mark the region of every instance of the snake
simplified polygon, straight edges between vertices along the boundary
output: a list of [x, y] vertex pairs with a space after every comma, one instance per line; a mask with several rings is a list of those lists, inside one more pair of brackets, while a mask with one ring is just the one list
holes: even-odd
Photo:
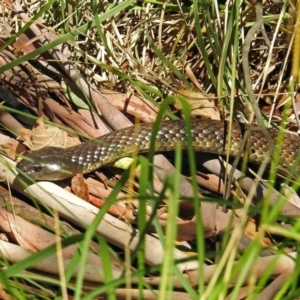
[[[84, 142], [79, 145], [64, 149], [57, 147], [45, 147], [35, 151], [28, 151], [17, 165], [17, 170], [22, 174], [28, 176], [34, 180], [56, 181], [80, 174], [89, 173], [97, 169], [110, 164], [123, 157], [149, 152], [151, 142], [153, 138], [153, 123], [142, 123], [112, 132], [95, 139]], [[183, 119], [162, 121], [156, 131], [154, 147], [155, 152], [174, 151], [178, 146], [183, 150], [187, 149], [189, 137], [195, 151], [212, 153], [222, 155], [238, 156], [244, 144], [243, 139], [248, 129], [249, 134], [246, 139], [248, 151], [247, 160], [259, 164], [270, 155], [268, 143], [264, 134], [257, 126], [234, 122], [230, 128], [228, 121], [192, 118], [188, 124]], [[284, 132], [280, 141], [278, 135], [280, 131], [270, 127], [268, 131], [271, 137], [275, 141], [274, 152], [279, 150], [279, 168], [290, 171], [295, 175], [300, 174], [300, 169], [296, 163], [300, 147], [300, 137], [296, 134]]]

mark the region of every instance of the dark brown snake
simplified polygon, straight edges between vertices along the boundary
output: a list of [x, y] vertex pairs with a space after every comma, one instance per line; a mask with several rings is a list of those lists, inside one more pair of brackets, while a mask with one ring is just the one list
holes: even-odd
[[[129, 156], [135, 153], [143, 153], [148, 152], [149, 148], [153, 125], [150, 123], [130, 127], [113, 132], [98, 138], [67, 149], [63, 149], [55, 147], [46, 147], [36, 151], [31, 151], [26, 155], [24, 159], [17, 164], [17, 169], [35, 180], [58, 180], [73, 176], [79, 173], [87, 173], [97, 169], [105, 165], [110, 164], [122, 157]], [[226, 155], [228, 151], [230, 156], [236, 156], [242, 147], [242, 142], [247, 126], [239, 123], [233, 123], [232, 130], [229, 135], [229, 124], [225, 121], [192, 119], [190, 124], [192, 141], [195, 151], [207, 152], [222, 155]], [[187, 149], [187, 139], [185, 121], [180, 120], [176, 121], [165, 121], [160, 124], [159, 130], [156, 136], [155, 151], [161, 152], [174, 150], [176, 145], [180, 145], [182, 149]], [[280, 167], [289, 171], [296, 159], [300, 146], [300, 137], [295, 134], [285, 133], [284, 138], [280, 143], [276, 142], [278, 131], [274, 129], [268, 130], [275, 143], [275, 148], [281, 145]], [[263, 133], [251, 126], [252, 129], [247, 140], [247, 144], [249, 148], [249, 161], [260, 163], [268, 154], [268, 144]], [[300, 168], [296, 166], [293, 174], [300, 174]], [[229, 136], [231, 140], [229, 144]]]

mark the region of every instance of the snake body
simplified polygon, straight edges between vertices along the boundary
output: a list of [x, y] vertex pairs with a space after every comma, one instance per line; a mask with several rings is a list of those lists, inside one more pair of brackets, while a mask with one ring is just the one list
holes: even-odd
[[[153, 127], [153, 123], [146, 123], [122, 129], [105, 135], [101, 137], [70, 148], [65, 149], [54, 147], [46, 147], [36, 151], [30, 151], [17, 165], [17, 169], [35, 180], [58, 180], [73, 176], [79, 173], [88, 173], [105, 165], [110, 164], [122, 157], [129, 156], [135, 153], [144, 153], [149, 151], [151, 137]], [[196, 151], [206, 152], [224, 155], [237, 156], [242, 146], [243, 137], [248, 127], [244, 124], [234, 123], [230, 133], [228, 121], [191, 119], [190, 125], [192, 144]], [[174, 150], [177, 145], [180, 145], [182, 149], [187, 149], [187, 142], [186, 125], [184, 120], [172, 121], [162, 121], [155, 139], [155, 151], [162, 152]], [[275, 143], [275, 148], [281, 146], [280, 165], [283, 169], [289, 169], [295, 161], [300, 147], [300, 136], [293, 134], [285, 133], [284, 138], [280, 143], [275, 142], [279, 131], [273, 129], [268, 130]], [[249, 151], [249, 161], [260, 163], [268, 154], [268, 144], [264, 134], [255, 127], [251, 127], [251, 131], [247, 140]], [[297, 165], [293, 173], [300, 173], [300, 169]]]

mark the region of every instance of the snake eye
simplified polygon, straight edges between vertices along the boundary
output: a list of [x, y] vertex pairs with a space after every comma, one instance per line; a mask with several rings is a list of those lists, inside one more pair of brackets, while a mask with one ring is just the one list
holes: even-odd
[[34, 168], [35, 173], [36, 172], [40, 172], [42, 168], [43, 167], [39, 165], [35, 165]]

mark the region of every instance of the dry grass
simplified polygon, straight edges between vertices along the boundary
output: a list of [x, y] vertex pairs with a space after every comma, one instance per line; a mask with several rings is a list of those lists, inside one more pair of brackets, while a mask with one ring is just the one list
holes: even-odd
[[[109, 105], [99, 107], [99, 91], [112, 101], [122, 99], [124, 112], [132, 120], [136, 118], [146, 121], [142, 114], [156, 117], [156, 107], [167, 106], [167, 116], [182, 115], [176, 103], [168, 104], [181, 98], [194, 101], [200, 109], [197, 114], [204, 115], [204, 98], [210, 107], [224, 118], [252, 120], [253, 108], [248, 98], [244, 83], [245, 73], [242, 69], [242, 46], [248, 31], [255, 21], [255, 6], [242, 1], [224, 3], [200, 1], [126, 1], [118, 3], [111, 1], [34, 1], [5, 1], [0, 4], [1, 28], [0, 79], [3, 86], [14, 93], [17, 99], [37, 115], [63, 125], [68, 125], [73, 131], [96, 137], [100, 118], [96, 114], [89, 125], [81, 125], [87, 120], [80, 113], [80, 106], [99, 113], [109, 126], [114, 129], [128, 125], [128, 120], [121, 119], [116, 127], [109, 121], [120, 113], [114, 110], [108, 114]], [[106, 199], [100, 212], [95, 213], [89, 203], [84, 204], [66, 195], [68, 210], [72, 212], [67, 218], [82, 217], [81, 222], [91, 219], [89, 224], [71, 220], [78, 226], [83, 226], [86, 230], [84, 235], [63, 240], [62, 245], [56, 239], [62, 231], [54, 217], [55, 235], [51, 236], [59, 247], [78, 243], [73, 253], [68, 253], [68, 266], [59, 270], [59, 277], [52, 280], [50, 276], [22, 273], [24, 269], [58, 251], [54, 246], [43, 250], [13, 265], [1, 261], [8, 268], [0, 277], [1, 284], [18, 299], [27, 298], [12, 288], [21, 281], [25, 295], [29, 293], [26, 288], [33, 286], [50, 298], [57, 292], [60, 298], [74, 293], [76, 299], [92, 299], [103, 292], [113, 299], [117, 295], [121, 298], [129, 292], [136, 297], [153, 299], [198, 299], [238, 299], [243, 298], [274, 299], [291, 296], [298, 295], [297, 280], [298, 268], [294, 263], [295, 251], [299, 238], [297, 221], [291, 221], [289, 213], [282, 219], [294, 225], [288, 227], [278, 219], [282, 202], [271, 207], [268, 201], [273, 197], [273, 182], [269, 183], [267, 196], [258, 201], [257, 208], [252, 208], [252, 199], [236, 187], [231, 192], [229, 201], [215, 200], [200, 203], [202, 211], [197, 209], [197, 195], [193, 203], [181, 200], [177, 187], [181, 183], [179, 178], [168, 179], [164, 185], [155, 179], [153, 186], [149, 186], [150, 165], [141, 157], [141, 173], [127, 170], [120, 179], [119, 171], [106, 168], [101, 175], [106, 184], [88, 179], [89, 189], [101, 190], [102, 197]], [[296, 17], [292, 2], [277, 5], [267, 0], [264, 4], [264, 24], [270, 47], [260, 33], [252, 39], [249, 57], [251, 82], [262, 112], [272, 121], [296, 121], [293, 112], [298, 109], [297, 76], [290, 80], [290, 73], [297, 50], [292, 53], [294, 28]], [[134, 238], [135, 228], [156, 230], [158, 239], [146, 234], [131, 248], [125, 242]], [[105, 278], [100, 285], [92, 283], [100, 268], [92, 268], [98, 264], [86, 264], [85, 258], [95, 259], [100, 255]], [[220, 182], [205, 175], [196, 177], [200, 185], [207, 180], [215, 188], [210, 196], [219, 193]], [[231, 214], [248, 224], [231, 232]], [[174, 250], [177, 226], [184, 242]], [[123, 259], [119, 258], [103, 237], [118, 246], [116, 253], [122, 252]], [[54, 292], [45, 285], [38, 285], [39, 281], [61, 288]], [[139, 113], [133, 113], [125, 108], [133, 97], [133, 108]], [[190, 194], [183, 195], [188, 198], [198, 187], [194, 181], [189, 188]], [[175, 154], [175, 166], [182, 167], [181, 155]], [[78, 262], [80, 266], [73, 283], [70, 278]], [[121, 208], [115, 205], [120, 198], [129, 200]], [[35, 185], [29, 192], [37, 196], [40, 192]], [[229, 207], [228, 211], [216, 209], [216, 202], [221, 207]], [[242, 206], [233, 202], [233, 198], [244, 201]], [[120, 266], [126, 270], [126, 276], [120, 276]], [[293, 251], [292, 258], [279, 254]], [[117, 228], [119, 232], [109, 236], [109, 231]], [[106, 209], [117, 218], [105, 215]], [[91, 241], [100, 234], [96, 244]], [[184, 260], [180, 266], [175, 258]], [[252, 215], [259, 216], [259, 223], [255, 218], [251, 219]], [[84, 268], [90, 268], [88, 278]], [[21, 246], [24, 238], [17, 237]], [[50, 201], [45, 193], [43, 201]], [[203, 227], [199, 220], [202, 212]], [[257, 183], [251, 181], [250, 189]], [[2, 297], [8, 296], [0, 289]], [[62, 112], [72, 115], [69, 119]], [[285, 244], [285, 238], [289, 238], [289, 244]], [[54, 108], [59, 102], [60, 110]], [[19, 129], [9, 128], [13, 133]], [[160, 218], [153, 214], [157, 210]], [[220, 230], [223, 234], [218, 242]], [[102, 250], [98, 256], [98, 245]], [[151, 252], [146, 246], [152, 245]], [[19, 278], [11, 282], [9, 278]], [[184, 104], [182, 109], [189, 110]], [[279, 260], [275, 264], [273, 257]], [[268, 272], [277, 279], [272, 279]]]

